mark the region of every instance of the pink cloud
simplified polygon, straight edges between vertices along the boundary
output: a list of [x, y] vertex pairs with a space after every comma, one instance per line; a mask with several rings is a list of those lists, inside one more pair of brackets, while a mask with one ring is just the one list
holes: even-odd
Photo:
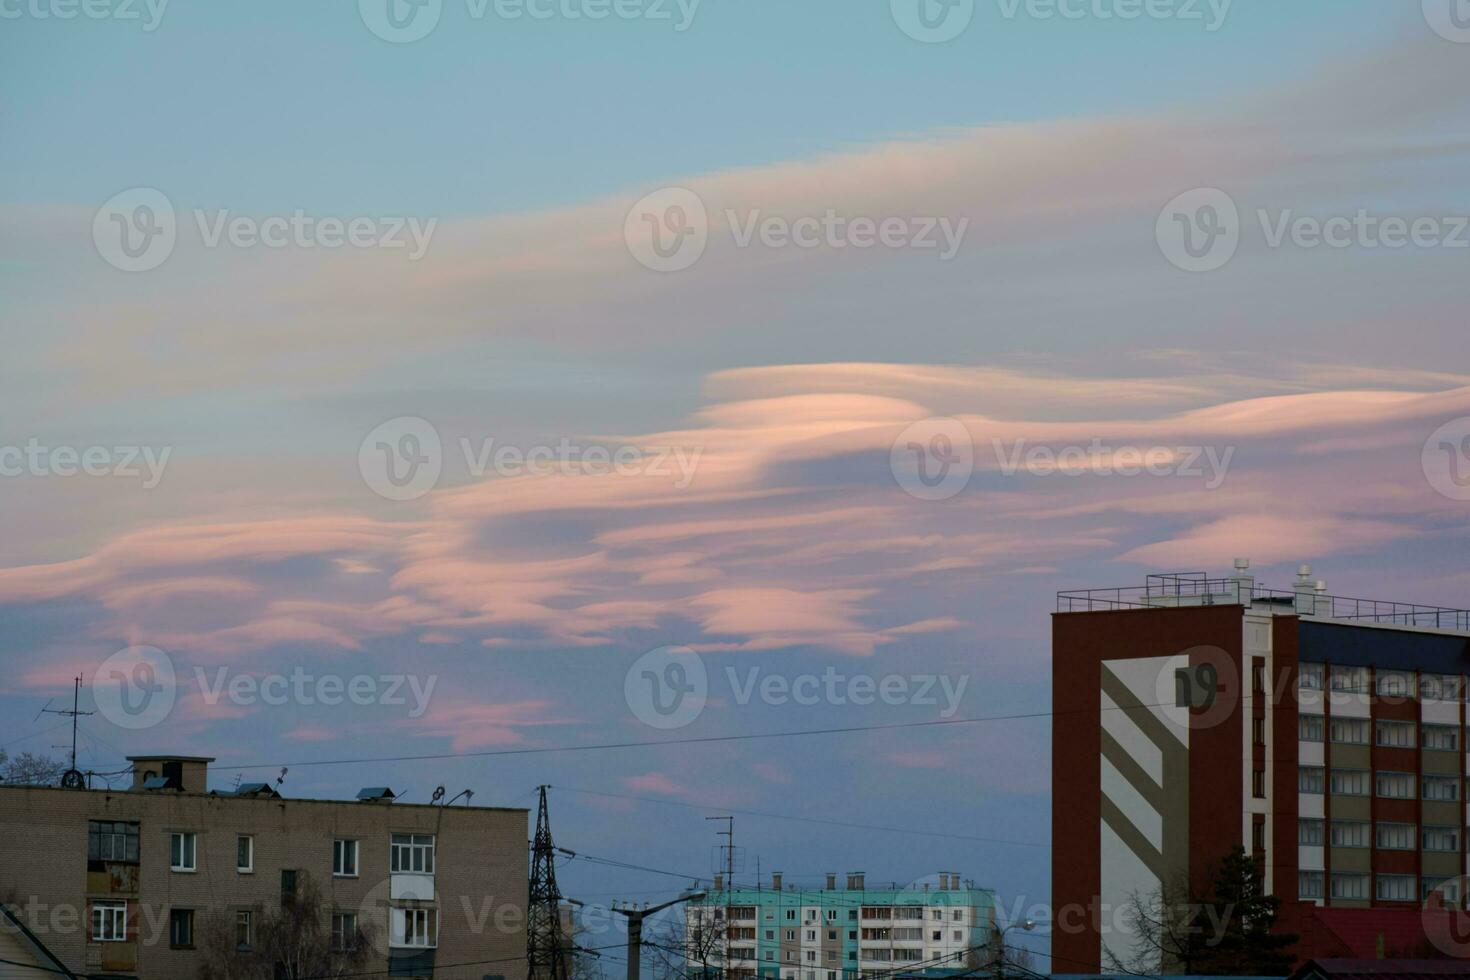
[[641, 775], [624, 778], [623, 785], [628, 789], [640, 792], [648, 792], [672, 796], [685, 794], [685, 788], [662, 773], [651, 772]]

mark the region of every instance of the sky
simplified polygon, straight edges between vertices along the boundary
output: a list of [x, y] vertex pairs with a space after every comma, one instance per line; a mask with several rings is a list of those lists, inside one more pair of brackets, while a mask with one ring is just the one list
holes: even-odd
[[[733, 813], [747, 869], [812, 883], [831, 870], [902, 882], [956, 869], [1024, 911], [1049, 900], [1050, 618], [1058, 589], [1138, 585], [1150, 571], [1226, 571], [1245, 556], [1265, 584], [1287, 589], [1302, 561], [1336, 593], [1466, 607], [1470, 450], [1469, 11], [1462, 0], [1249, 2], [920, 0], [462, 0], [209, 4], [181, 0], [0, 0], [0, 659], [0, 750], [65, 752], [56, 708], [83, 677], [80, 766], [109, 772], [135, 751], [214, 755], [216, 786], [285, 775], [286, 795], [333, 797], [386, 783], [416, 802], [472, 788], [475, 804], [524, 806], [548, 783], [559, 843], [675, 875], [568, 862], [562, 886], [587, 902], [668, 897], [712, 868], [712, 815]], [[832, 729], [863, 731], [616, 748], [585, 747]]]

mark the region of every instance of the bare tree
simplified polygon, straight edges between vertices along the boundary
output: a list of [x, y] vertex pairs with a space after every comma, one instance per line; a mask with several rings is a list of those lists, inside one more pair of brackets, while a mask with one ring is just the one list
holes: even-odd
[[645, 958], [650, 963], [655, 980], [708, 980], [724, 974], [719, 962], [724, 950], [726, 930], [722, 908], [696, 907], [690, 910], [694, 921], [687, 925], [683, 912], [670, 916], [666, 924], [645, 939]]
[[1127, 957], [1120, 957], [1105, 947], [1104, 954], [1107, 968], [1115, 972], [1154, 975], [1165, 973], [1195, 974], [1205, 957], [1208, 940], [1203, 920], [1203, 902], [1190, 889], [1187, 875], [1182, 873], [1161, 883], [1159, 887], [1147, 894], [1133, 893], [1124, 912], [1124, 920], [1135, 939]]
[[63, 773], [66, 769], [65, 763], [46, 756], [27, 753], [11, 758], [0, 750], [0, 783], [15, 785], [36, 785], [41, 786], [58, 784]]
[[204, 926], [199, 944], [203, 957], [198, 980], [293, 980], [337, 977], [360, 972], [374, 959], [375, 926], [359, 924], [357, 931], [339, 946], [332, 935], [329, 910], [325, 906], [319, 887], [303, 872], [292, 895], [284, 898], [280, 906], [267, 909], [257, 904], [252, 910], [251, 933], [247, 947], [241, 943], [234, 909], [211, 917]]

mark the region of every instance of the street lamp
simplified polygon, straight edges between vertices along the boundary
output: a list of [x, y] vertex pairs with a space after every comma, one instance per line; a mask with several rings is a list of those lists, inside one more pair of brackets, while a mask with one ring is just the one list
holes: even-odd
[[614, 908], [613, 912], [627, 916], [627, 980], [640, 980], [641, 964], [642, 925], [645, 918], [680, 903], [700, 900], [706, 897], [706, 891], [684, 892], [675, 899], [653, 907], [638, 908]]
[[1005, 950], [1005, 936], [1012, 929], [1019, 927], [1026, 931], [1032, 931], [1035, 927], [1034, 920], [1027, 918], [1020, 921], [993, 931], [995, 946], [995, 974], [996, 980], [1004, 980]]

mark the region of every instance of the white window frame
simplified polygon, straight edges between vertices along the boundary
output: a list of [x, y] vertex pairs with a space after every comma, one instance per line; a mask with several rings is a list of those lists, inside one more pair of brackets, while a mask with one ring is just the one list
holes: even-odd
[[[1423, 724], [1421, 732], [1421, 747], [1426, 750], [1458, 752], [1460, 748], [1460, 730], [1458, 725], [1445, 725]], [[1432, 744], [1448, 734], [1452, 744], [1447, 746], [1440, 744]]]
[[1325, 821], [1321, 818], [1298, 818], [1298, 845], [1315, 846], [1322, 846], [1325, 841]]
[[416, 908], [392, 908], [391, 913], [400, 919], [401, 927], [396, 933], [401, 937], [399, 942], [395, 944], [398, 948], [429, 949], [438, 948], [438, 909], [428, 907]]
[[[236, 840], [236, 872], [243, 874], [251, 874], [254, 870], [253, 864], [254, 850], [254, 835], [239, 834]], [[239, 858], [241, 842], [244, 842], [247, 855], [247, 862], [242, 865]]]
[[358, 839], [348, 838], [338, 838], [333, 840], [333, 877], [354, 878], [359, 877], [359, 866], [360, 848]]
[[197, 854], [197, 833], [190, 831], [175, 831], [170, 833], [170, 871], [181, 873], [193, 873], [198, 871]]
[[[1370, 889], [1369, 882], [1370, 875], [1365, 872], [1334, 872], [1331, 876], [1330, 888], [1332, 900], [1366, 900], [1369, 896]], [[1348, 888], [1349, 882], [1361, 887]]]
[[[1444, 853], [1458, 853], [1460, 831], [1458, 827], [1452, 826], [1434, 826], [1426, 825], [1421, 828], [1421, 841], [1422, 849], [1427, 852]], [[1432, 840], [1435, 846], [1430, 846]]]
[[[235, 920], [235, 947], [237, 951], [246, 951], [252, 948], [254, 939], [254, 928], [253, 911], [248, 909], [237, 909]], [[240, 937], [240, 927], [244, 926], [244, 938], [243, 943]]]
[[[1328, 735], [1329, 741], [1335, 744], [1366, 745], [1371, 743], [1371, 736], [1368, 719], [1345, 717], [1332, 717], [1328, 724]], [[1351, 735], [1356, 737], [1341, 737], [1339, 736]]]
[[1416, 848], [1418, 839], [1417, 825], [1412, 823], [1394, 822], [1379, 822], [1375, 829], [1375, 846], [1381, 850], [1400, 850], [1411, 851]]
[[1414, 697], [1415, 685], [1414, 675], [1410, 672], [1386, 670], [1377, 671], [1375, 685], [1376, 693], [1380, 696], [1388, 696], [1404, 698]]
[[[1298, 784], [1299, 793], [1320, 794], [1325, 793], [1327, 778], [1324, 767], [1318, 766], [1298, 766], [1298, 773], [1299, 777]], [[1315, 782], [1315, 789], [1308, 787], [1309, 781]]]
[[95, 942], [122, 942], [127, 940], [128, 924], [127, 902], [123, 901], [95, 901], [92, 905], [91, 940]]
[[[331, 915], [330, 925], [332, 950], [340, 952], [349, 949], [346, 940], [351, 938], [355, 939], [358, 932], [358, 912], [348, 910], [334, 910]], [[351, 935], [349, 938], [349, 923]]]
[[1325, 683], [1325, 664], [1310, 662], [1298, 664], [1298, 690], [1314, 690], [1319, 691], [1323, 690]]
[[[390, 836], [390, 873], [403, 874], [420, 874], [432, 876], [435, 872], [436, 835], [427, 834], [406, 833], [395, 833]], [[419, 866], [413, 867], [416, 862]]]
[[1369, 824], [1363, 821], [1341, 820], [1333, 820], [1329, 826], [1331, 846], [1345, 848], [1368, 848], [1370, 844]]
[[[1331, 769], [1328, 779], [1328, 791], [1336, 795], [1363, 796], [1368, 795], [1369, 772], [1364, 769]], [[1338, 788], [1340, 779], [1344, 785], [1350, 779], [1360, 787], [1356, 792]]]

